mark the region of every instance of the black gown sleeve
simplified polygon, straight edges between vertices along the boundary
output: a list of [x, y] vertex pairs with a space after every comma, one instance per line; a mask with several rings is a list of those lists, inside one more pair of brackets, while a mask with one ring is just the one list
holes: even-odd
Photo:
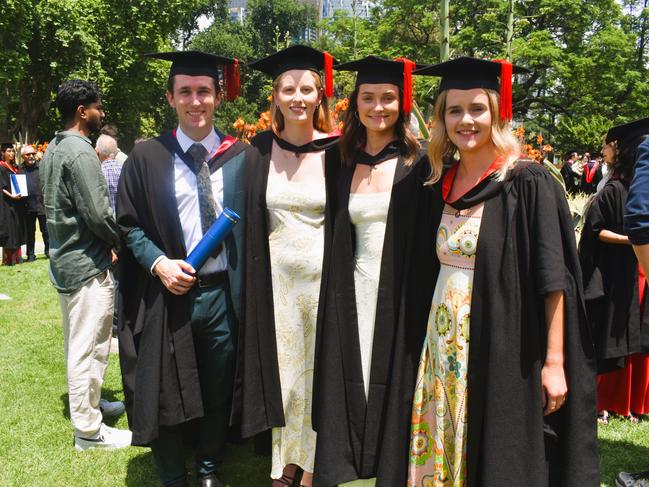
[[536, 164], [524, 169], [530, 173], [525, 177], [526, 203], [530, 227], [530, 249], [536, 289], [539, 295], [544, 295], [554, 291], [565, 290], [568, 286], [566, 272], [567, 268], [565, 259], [566, 245], [575, 246], [574, 235], [565, 235], [562, 226], [562, 221], [570, 221], [570, 212], [565, 198], [560, 187], [551, 177], [549, 173]]

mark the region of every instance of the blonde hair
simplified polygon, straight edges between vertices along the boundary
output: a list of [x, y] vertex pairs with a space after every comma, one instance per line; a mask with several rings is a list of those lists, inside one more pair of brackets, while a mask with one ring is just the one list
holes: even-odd
[[[364, 125], [360, 121], [358, 117], [358, 101], [359, 87], [357, 86], [349, 97], [349, 105], [343, 116], [343, 127], [341, 131], [341, 136], [339, 140], [339, 148], [343, 164], [349, 165], [353, 164], [360, 147], [364, 146], [367, 138], [367, 131]], [[417, 139], [410, 129], [410, 121], [403, 111], [403, 90], [399, 87], [399, 115], [395, 125], [395, 135], [398, 141], [402, 142], [404, 147], [404, 163], [408, 166], [412, 164], [418, 153], [420, 145]]]
[[[316, 88], [322, 95], [321, 103], [316, 109], [313, 119], [313, 127], [320, 132], [331, 133], [333, 127], [327, 99], [324, 95], [323, 85], [321, 77], [317, 72], [308, 70], [313, 76], [315, 82]], [[271, 121], [271, 128], [278, 136], [285, 126], [284, 118], [279, 108], [274, 102], [274, 95], [277, 91], [285, 73], [281, 73], [273, 82], [272, 86], [273, 94], [271, 97], [271, 105], [270, 109]]]
[[[439, 93], [435, 105], [433, 119], [433, 126], [430, 132], [430, 137], [428, 149], [429, 163], [431, 167], [431, 175], [425, 184], [435, 184], [441, 177], [444, 165], [458, 159], [458, 150], [448, 137], [444, 120], [448, 90]], [[500, 156], [504, 157], [506, 163], [496, 172], [498, 180], [503, 180], [507, 173], [519, 158], [521, 149], [518, 141], [511, 131], [508, 121], [500, 121], [500, 96], [495, 90], [483, 89], [487, 96], [492, 119], [491, 126], [491, 140]]]

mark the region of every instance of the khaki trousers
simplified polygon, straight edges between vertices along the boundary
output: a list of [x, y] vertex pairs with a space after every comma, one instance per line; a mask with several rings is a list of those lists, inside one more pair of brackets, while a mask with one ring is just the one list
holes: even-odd
[[68, 390], [71, 422], [76, 436], [88, 437], [98, 432], [102, 421], [102, 415], [99, 408], [103, 379], [108, 361], [112, 331], [114, 292], [114, 285], [110, 271], [105, 271], [84, 284], [81, 288], [69, 294], [58, 293], [62, 314]]

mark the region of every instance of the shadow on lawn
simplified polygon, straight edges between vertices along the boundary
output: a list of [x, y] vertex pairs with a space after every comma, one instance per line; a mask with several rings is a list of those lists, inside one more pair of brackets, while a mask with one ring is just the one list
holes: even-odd
[[128, 487], [139, 487], [158, 486], [160, 485], [154, 465], [153, 456], [149, 449], [142, 449], [142, 454], [131, 458], [128, 463], [127, 468], [127, 473], [125, 481], [125, 485]]
[[616, 440], [600, 438], [599, 443], [600, 472], [601, 482], [605, 482], [610, 485], [614, 485], [614, 480], [616, 476], [620, 471], [633, 472], [643, 471], [649, 469], [649, 447], [642, 446], [623, 440]]

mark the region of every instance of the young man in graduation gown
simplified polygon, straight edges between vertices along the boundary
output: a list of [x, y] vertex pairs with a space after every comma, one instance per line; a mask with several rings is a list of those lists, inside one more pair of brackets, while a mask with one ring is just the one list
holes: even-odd
[[[234, 98], [238, 87], [236, 61], [195, 51], [151, 54], [150, 57], [172, 61], [166, 96], [178, 117], [178, 127], [173, 131], [137, 145], [123, 167], [117, 198], [118, 218], [126, 248], [121, 260], [120, 356], [129, 423], [133, 432], [133, 445], [151, 446], [160, 479], [165, 486], [187, 485], [182, 440], [192, 436], [196, 443], [196, 464], [199, 487], [224, 486], [215, 473], [225, 440], [231, 395], [236, 331], [238, 318], [243, 226], [237, 226], [201, 269], [194, 269], [184, 260], [226, 206], [239, 213], [244, 211], [243, 164], [246, 145], [216, 131], [212, 124], [213, 113], [224, 97], [219, 81], [219, 66], [223, 71], [228, 100]], [[189, 435], [191, 424], [198, 427]]]

